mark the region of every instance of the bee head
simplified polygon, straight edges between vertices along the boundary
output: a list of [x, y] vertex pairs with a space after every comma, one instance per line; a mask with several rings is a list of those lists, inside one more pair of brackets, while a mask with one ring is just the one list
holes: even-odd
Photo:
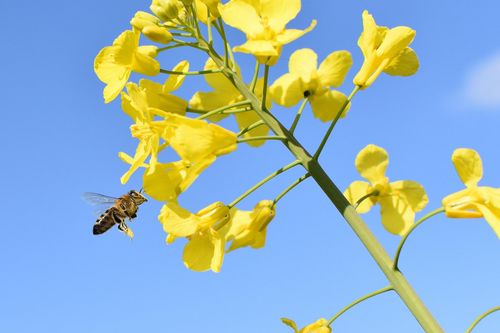
[[134, 190], [132, 190], [128, 193], [130, 196], [134, 201], [137, 205], [139, 205], [147, 201], [148, 201], [141, 193]]

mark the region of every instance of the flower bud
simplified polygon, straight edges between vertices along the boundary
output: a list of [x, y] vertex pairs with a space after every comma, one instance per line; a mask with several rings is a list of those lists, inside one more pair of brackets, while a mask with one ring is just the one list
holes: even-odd
[[139, 52], [150, 57], [155, 58], [158, 54], [158, 49], [156, 46], [150, 45], [145, 45], [143, 46], [139, 46], [138, 48], [138, 52]]
[[153, 0], [153, 1], [150, 7], [151, 11], [159, 18], [164, 21], [169, 21], [175, 19], [179, 16], [180, 11], [182, 8], [182, 4], [177, 0]]
[[156, 25], [160, 22], [158, 18], [153, 15], [143, 11], [138, 11], [134, 16], [130, 22], [131, 25], [137, 29], [143, 31], [144, 27], [152, 25]]
[[146, 37], [155, 42], [165, 44], [169, 43], [173, 38], [172, 34], [166, 28], [157, 26], [158, 25], [150, 25], [143, 28], [142, 32]]

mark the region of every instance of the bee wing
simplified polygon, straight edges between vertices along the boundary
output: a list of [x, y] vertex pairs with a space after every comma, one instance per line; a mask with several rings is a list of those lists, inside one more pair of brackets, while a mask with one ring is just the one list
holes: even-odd
[[91, 192], [86, 192], [82, 194], [83, 199], [87, 202], [94, 205], [111, 205], [115, 203], [118, 198], [113, 197]]

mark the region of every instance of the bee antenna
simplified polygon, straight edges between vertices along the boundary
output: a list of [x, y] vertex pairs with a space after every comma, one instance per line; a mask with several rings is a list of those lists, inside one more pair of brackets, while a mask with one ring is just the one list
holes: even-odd
[[142, 194], [144, 190], [142, 187], [141, 187], [139, 191], [139, 193], [141, 193]]

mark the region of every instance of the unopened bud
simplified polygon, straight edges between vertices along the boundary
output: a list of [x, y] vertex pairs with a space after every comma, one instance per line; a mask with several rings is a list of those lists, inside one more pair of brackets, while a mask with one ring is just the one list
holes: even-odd
[[158, 18], [153, 15], [143, 11], [138, 11], [134, 16], [130, 22], [131, 25], [137, 29], [143, 31], [144, 27], [152, 25], [156, 25], [160, 22]]
[[150, 25], [143, 28], [142, 32], [146, 37], [155, 42], [165, 44], [169, 43], [173, 38], [172, 34], [166, 28], [157, 26], [158, 25]]
[[159, 18], [164, 21], [169, 21], [178, 18], [181, 9], [182, 4], [177, 0], [153, 0], [153, 1], [150, 7], [151, 11]]

